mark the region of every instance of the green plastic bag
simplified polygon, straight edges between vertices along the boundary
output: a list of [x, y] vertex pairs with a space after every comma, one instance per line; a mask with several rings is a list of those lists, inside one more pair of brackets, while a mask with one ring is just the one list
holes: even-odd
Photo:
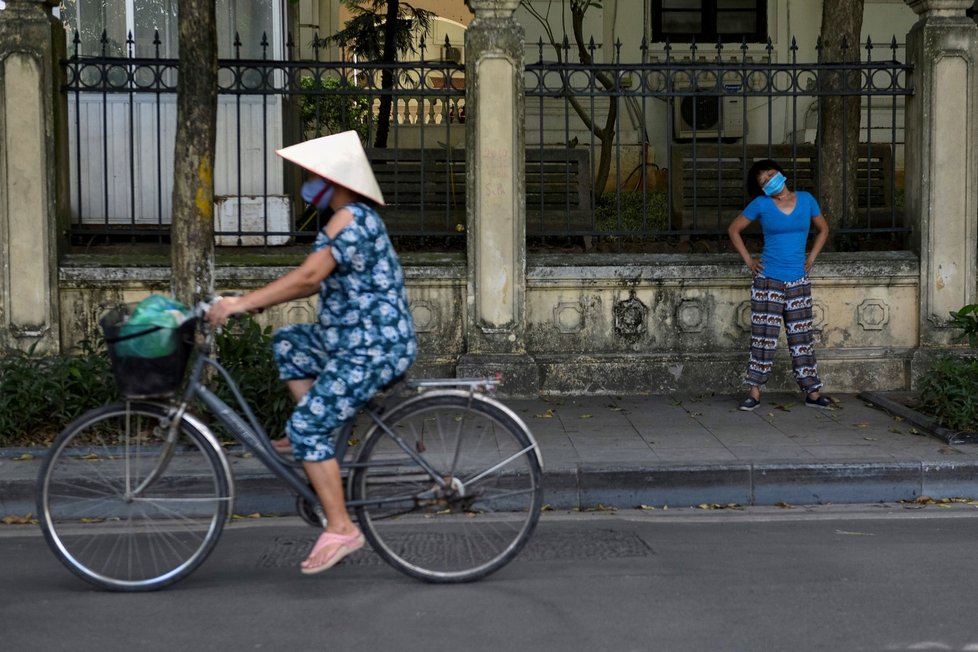
[[127, 339], [122, 339], [115, 344], [116, 355], [147, 358], [156, 358], [170, 355], [175, 349], [177, 335], [174, 330], [185, 320], [185, 313], [189, 310], [186, 306], [176, 300], [160, 295], [151, 295], [138, 304], [128, 319], [119, 329], [119, 338], [136, 335]]

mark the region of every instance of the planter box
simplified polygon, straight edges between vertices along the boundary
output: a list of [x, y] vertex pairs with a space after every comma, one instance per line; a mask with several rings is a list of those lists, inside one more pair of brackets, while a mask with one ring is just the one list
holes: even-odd
[[215, 245], [220, 246], [279, 246], [291, 243], [291, 214], [290, 197], [283, 195], [270, 195], [266, 197], [256, 196], [220, 196], [215, 199]]

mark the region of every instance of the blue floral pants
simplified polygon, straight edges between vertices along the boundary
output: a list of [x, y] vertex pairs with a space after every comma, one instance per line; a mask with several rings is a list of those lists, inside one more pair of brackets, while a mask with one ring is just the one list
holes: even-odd
[[300, 400], [286, 425], [286, 431], [292, 445], [295, 460], [317, 462], [335, 458], [335, 438], [338, 430], [357, 415], [358, 411], [381, 387], [407, 370], [414, 358], [407, 354], [407, 343], [386, 343], [383, 349], [374, 348], [361, 351], [328, 351], [321, 341], [322, 328], [315, 324], [295, 324], [280, 329], [273, 335], [273, 353], [282, 380], [314, 379], [312, 387]]

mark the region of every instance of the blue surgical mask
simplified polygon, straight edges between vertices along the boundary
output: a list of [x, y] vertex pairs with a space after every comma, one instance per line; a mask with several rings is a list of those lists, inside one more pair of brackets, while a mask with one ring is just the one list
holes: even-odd
[[766, 196], [771, 196], [777, 194], [783, 190], [786, 184], [786, 178], [781, 172], [776, 172], [767, 182], [762, 189]]
[[327, 209], [330, 201], [335, 191], [335, 186], [322, 178], [318, 177], [303, 183], [300, 194], [305, 201], [314, 206], [318, 210], [323, 211]]

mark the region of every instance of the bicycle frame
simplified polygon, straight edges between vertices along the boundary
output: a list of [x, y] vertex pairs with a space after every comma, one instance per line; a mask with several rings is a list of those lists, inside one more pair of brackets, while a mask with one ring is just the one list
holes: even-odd
[[[175, 442], [180, 421], [193, 397], [199, 398], [207, 408], [228, 430], [232, 437], [260, 460], [268, 469], [313, 506], [319, 506], [319, 499], [305, 477], [297, 472], [293, 466], [282, 459], [271, 447], [268, 435], [261, 426], [230, 373], [216, 360], [203, 350], [195, 361], [184, 393], [171, 421], [169, 441]], [[449, 489], [449, 483], [398, 435], [390, 429], [371, 400], [361, 411], [415, 463], [429, 475], [434, 485], [441, 490]], [[204, 372], [208, 366], [214, 369], [228, 385], [244, 417], [201, 382]], [[417, 380], [414, 385], [420, 388], [459, 386], [469, 387], [468, 396], [474, 399], [476, 389], [492, 385], [496, 382], [480, 379]], [[354, 423], [350, 421], [337, 433], [336, 456], [342, 470], [347, 471], [364, 466], [346, 458], [348, 446]], [[165, 451], [157, 468], [162, 471], [173, 454], [172, 449]], [[367, 502], [351, 500], [347, 489], [347, 505], [352, 508]], [[205, 434], [217, 444], [216, 438], [210, 430], [204, 427]], [[143, 485], [148, 486], [159, 473], [154, 473]], [[539, 448], [534, 440], [531, 447], [535, 449], [539, 458]]]

